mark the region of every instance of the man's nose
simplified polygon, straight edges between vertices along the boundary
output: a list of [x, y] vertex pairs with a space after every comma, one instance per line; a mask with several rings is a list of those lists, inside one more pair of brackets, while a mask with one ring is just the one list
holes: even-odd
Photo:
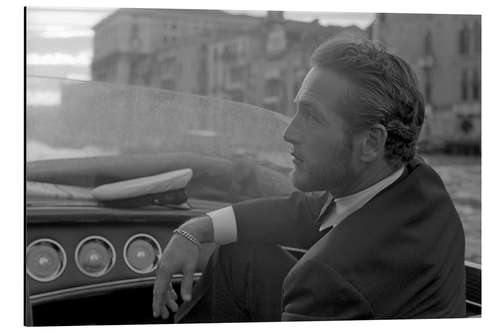
[[283, 134], [283, 139], [287, 142], [292, 143], [290, 144], [295, 144], [299, 142], [300, 133], [299, 129], [297, 125], [296, 117], [294, 117], [286, 129]]

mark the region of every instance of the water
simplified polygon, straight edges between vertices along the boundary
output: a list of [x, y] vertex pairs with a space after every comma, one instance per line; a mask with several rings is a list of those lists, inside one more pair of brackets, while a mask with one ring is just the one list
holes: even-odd
[[462, 220], [463, 225], [466, 237], [466, 260], [481, 264], [481, 161], [480, 157], [449, 156], [447, 155], [429, 155], [422, 157], [436, 170], [443, 180], [454, 202], [456, 208]]

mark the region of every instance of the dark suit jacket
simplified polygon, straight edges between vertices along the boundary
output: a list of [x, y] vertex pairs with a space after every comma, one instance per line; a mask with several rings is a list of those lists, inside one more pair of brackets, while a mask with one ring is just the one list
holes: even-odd
[[310, 248], [290, 271], [283, 284], [282, 320], [316, 320], [406, 318], [465, 317], [464, 234], [460, 219], [440, 177], [428, 165], [416, 159], [409, 163], [401, 177], [337, 226], [323, 233], [318, 232], [315, 221], [326, 199], [326, 195], [307, 195], [298, 191], [285, 198], [261, 199], [239, 203], [233, 206], [237, 222], [238, 242], [270, 242], [284, 245]]

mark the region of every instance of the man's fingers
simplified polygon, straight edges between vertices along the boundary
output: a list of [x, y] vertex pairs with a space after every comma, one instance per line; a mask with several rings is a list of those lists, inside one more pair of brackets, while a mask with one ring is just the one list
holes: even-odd
[[178, 296], [174, 289], [170, 289], [172, 290], [170, 292], [173, 300], [177, 301], [178, 297]]
[[[171, 311], [173, 312], [177, 312], [178, 308], [178, 306], [175, 300], [177, 299], [177, 295], [176, 295], [175, 291], [172, 290], [168, 292], [168, 295], [166, 299], [166, 304]], [[175, 299], [174, 297], [175, 294]]]
[[[159, 316], [166, 320], [169, 316], [169, 308], [173, 312], [178, 312], [178, 306], [175, 300], [177, 299], [177, 295], [173, 289], [167, 291], [159, 296], [159, 301], [158, 308], [153, 308], [153, 313], [155, 318]], [[156, 293], [153, 297], [157, 297]]]
[[174, 289], [173, 288], [172, 283], [169, 283], [169, 284], [165, 299], [165, 302], [169, 309], [173, 312], [177, 312], [178, 308], [178, 306], [176, 302], [177, 298], [177, 295]]
[[162, 269], [158, 268], [158, 272], [154, 285], [154, 289], [153, 294], [159, 293], [160, 294], [165, 292], [168, 288], [170, 286], [171, 274], [167, 269]]
[[161, 315], [162, 319], [167, 319], [169, 316], [169, 312], [166, 306], [162, 306], [161, 309]]
[[153, 315], [156, 319], [157, 318], [161, 315], [163, 318], [163, 314], [162, 309], [165, 308], [165, 294], [153, 293]]
[[199, 254], [195, 249], [197, 250], [192, 243], [179, 236], [180, 237], [172, 237], [159, 260], [157, 271], [157, 276], [155, 280], [153, 292], [153, 315], [156, 319], [160, 316], [165, 319], [169, 317], [169, 311], [174, 312], [178, 310], [177, 300], [178, 296], [172, 289], [171, 284], [172, 274], [181, 271], [184, 275], [181, 285], [181, 296], [184, 302], [190, 301], [193, 281], [193, 276]]
[[184, 275], [181, 284], [181, 296], [183, 300], [183, 301], [187, 302], [191, 300], [191, 294], [192, 290], [193, 280], [194, 269], [185, 269], [183, 272]]
[[163, 283], [160, 283], [159, 279], [157, 278], [155, 282], [154, 288], [153, 291], [153, 317], [157, 317], [161, 314], [160, 311], [164, 304], [164, 299], [166, 291], [166, 289]]
[[162, 301], [163, 295], [157, 292], [156, 289], [157, 288], [154, 288], [153, 297], [153, 302], [152, 306], [153, 310], [153, 315], [156, 319], [160, 314], [160, 308], [162, 307], [163, 303]]
[[[167, 291], [170, 285], [171, 274], [168, 270], [164, 268], [158, 267], [158, 274], [154, 284], [153, 293], [153, 316], [157, 317], [161, 314], [163, 318], [163, 308], [165, 308], [165, 299]], [[167, 312], [167, 318], [168, 316], [168, 310]]]

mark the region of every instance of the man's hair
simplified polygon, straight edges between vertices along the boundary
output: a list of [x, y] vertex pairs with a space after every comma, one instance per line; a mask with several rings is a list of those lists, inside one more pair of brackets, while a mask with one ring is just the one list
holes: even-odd
[[385, 146], [385, 158], [389, 164], [396, 168], [409, 161], [415, 156], [416, 144], [424, 119], [424, 103], [422, 95], [418, 90], [416, 76], [408, 64], [398, 56], [388, 53], [380, 44], [358, 37], [338, 37], [329, 40], [320, 45], [313, 53], [311, 57], [311, 65], [331, 70], [344, 77], [353, 84], [354, 88], [343, 101], [343, 105], [341, 115], [346, 122], [350, 132], [355, 133], [368, 128], [376, 124], [381, 124], [387, 129], [387, 138]]

